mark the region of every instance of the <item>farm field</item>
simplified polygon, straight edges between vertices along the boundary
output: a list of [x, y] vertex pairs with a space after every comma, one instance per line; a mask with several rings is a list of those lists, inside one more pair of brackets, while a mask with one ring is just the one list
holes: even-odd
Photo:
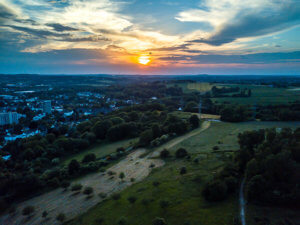
[[[241, 90], [246, 88], [252, 90], [252, 96], [247, 98], [239, 97], [232, 97], [212, 98], [213, 101], [217, 103], [245, 104], [249, 105], [258, 104], [266, 105], [271, 104], [286, 104], [294, 102], [299, 101], [300, 97], [300, 88], [275, 88], [270, 86], [262, 85], [254, 85], [248, 84], [250, 85], [228, 84], [219, 84], [201, 83], [181, 83], [176, 85], [182, 88], [185, 93], [196, 91], [203, 92], [210, 91], [213, 86], [219, 87], [240, 87]], [[229, 95], [234, 94], [230, 93]]]
[[[220, 225], [224, 224], [228, 225], [233, 224], [233, 220], [238, 214], [239, 205], [237, 196], [232, 196], [222, 202], [214, 203], [209, 203], [204, 200], [201, 193], [205, 183], [219, 170], [223, 167], [224, 163], [230, 159], [232, 152], [238, 150], [237, 137], [237, 133], [247, 130], [276, 127], [280, 128], [287, 127], [297, 128], [300, 123], [270, 122], [248, 122], [235, 124], [219, 122], [209, 122], [212, 124], [206, 130], [183, 140], [175, 145], [169, 143], [171, 147], [165, 146], [170, 151], [172, 156], [166, 162], [165, 166], [153, 170], [148, 177], [119, 193], [121, 197], [119, 200], [108, 199], [94, 207], [86, 213], [69, 222], [70, 225], [89, 224], [97, 224], [114, 225], [123, 220], [131, 225], [152, 224], [152, 220], [156, 217], [162, 217], [166, 219], [167, 224], [176, 225], [190, 224], [191, 225]], [[191, 159], [175, 160], [174, 153], [179, 147], [183, 147], [191, 154]], [[179, 172], [181, 167], [186, 167], [187, 173], [181, 176]], [[128, 198], [133, 197], [137, 200], [133, 203], [129, 203]], [[216, 151], [211, 149], [216, 145], [220, 148]], [[153, 181], [159, 184], [160, 185], [153, 185]], [[154, 150], [160, 151], [161, 147]], [[197, 157], [198, 163], [194, 162]], [[151, 153], [153, 156], [158, 154]]]

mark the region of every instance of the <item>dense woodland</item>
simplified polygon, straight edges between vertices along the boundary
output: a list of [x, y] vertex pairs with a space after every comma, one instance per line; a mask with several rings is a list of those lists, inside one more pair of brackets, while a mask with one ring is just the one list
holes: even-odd
[[265, 130], [249, 131], [239, 134], [238, 138], [240, 149], [235, 155], [234, 160], [230, 163], [210, 182], [207, 185], [203, 192], [203, 194], [208, 201], [220, 201], [224, 199], [229, 195], [237, 191], [239, 182], [243, 179], [246, 181], [245, 188], [246, 197], [248, 202], [263, 205], [272, 205], [294, 207], [299, 207], [300, 195], [300, 188], [299, 184], [300, 176], [299, 172], [300, 166], [300, 129], [293, 130], [286, 128], [279, 131], [274, 128]]

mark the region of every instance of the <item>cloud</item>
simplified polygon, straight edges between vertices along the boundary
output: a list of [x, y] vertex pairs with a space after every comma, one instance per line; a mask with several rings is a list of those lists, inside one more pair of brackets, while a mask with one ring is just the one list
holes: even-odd
[[204, 4], [204, 9], [190, 10], [182, 12], [175, 18], [183, 22], [206, 22], [210, 24], [215, 28], [213, 32], [203, 37], [198, 37], [190, 42], [197, 43], [205, 43], [217, 46], [232, 42], [240, 38], [245, 38], [261, 36], [284, 30], [294, 26], [299, 25], [300, 19], [300, 5], [298, 0], [284, 0], [280, 1], [276, 0], [247, 0], [243, 1], [225, 0], [219, 0], [217, 3], [216, 0], [207, 0]]
[[45, 24], [50, 27], [51, 27], [56, 31], [60, 32], [69, 31], [78, 31], [78, 29], [72, 27], [61, 25], [63, 24], [55, 23], [47, 23], [49, 24]]
[[11, 25], [7, 25], [7, 27], [9, 27], [15, 30], [25, 32], [25, 33], [33, 35], [39, 37], [46, 37], [50, 36], [57, 37], [64, 37], [68, 36], [68, 34], [52, 32], [47, 30], [37, 29], [30, 28], [26, 27], [23, 27]]
[[294, 52], [290, 52], [262, 53], [232, 55], [210, 54], [192, 55], [194, 56], [188, 55], [177, 55], [166, 57], [161, 57], [160, 60], [173, 61], [188, 60], [192, 64], [234, 64], [232, 63], [241, 64], [268, 64], [279, 63], [296, 62], [300, 62], [300, 51], [296, 51]]

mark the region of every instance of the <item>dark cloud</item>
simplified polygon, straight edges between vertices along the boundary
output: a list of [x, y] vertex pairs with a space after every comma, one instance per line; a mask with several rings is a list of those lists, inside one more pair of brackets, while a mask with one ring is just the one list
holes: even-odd
[[45, 24], [50, 27], [51, 27], [56, 31], [60, 32], [69, 31], [78, 31], [78, 29], [71, 27], [62, 25], [58, 23], [47, 23], [49, 24]]
[[94, 36], [82, 37], [71, 37], [60, 39], [60, 41], [73, 42], [92, 42], [105, 41], [109, 41], [111, 40], [107, 38], [102, 36], [96, 35], [92, 35]]
[[177, 46], [165, 47], [157, 48], [147, 49], [147, 51], [172, 51], [181, 50], [185, 50], [189, 49], [187, 47], [191, 44], [184, 44]]
[[33, 35], [39, 37], [46, 37], [50, 36], [57, 37], [65, 37], [69, 36], [69, 34], [65, 34], [52, 32], [47, 30], [37, 29], [25, 27], [18, 26], [12, 25], [6, 25], [6, 27], [9, 27], [15, 30], [25, 32], [25, 33]]
[[177, 55], [169, 57], [161, 57], [160, 60], [171, 61], [188, 60], [192, 63], [201, 64], [235, 64], [233, 63], [242, 64], [261, 64], [280, 63], [295, 62], [300, 61], [300, 51], [293, 52], [289, 52], [267, 53], [257, 53], [241, 55], [212, 55], [206, 54], [190, 56], [192, 55]]
[[264, 11], [252, 12], [243, 11], [238, 14], [230, 23], [226, 24], [215, 33], [207, 39], [196, 39], [189, 42], [196, 43], [206, 43], [212, 45], [218, 46], [223, 44], [232, 42], [239, 38], [251, 37], [264, 35], [280, 31], [294, 26], [299, 24], [300, 18], [300, 6], [299, 1], [295, 0], [290, 3], [287, 3], [281, 6], [281, 8], [275, 12]]
[[10, 19], [15, 17], [15, 15], [12, 10], [11, 10], [7, 7], [4, 5], [0, 3], [0, 22], [3, 19]]

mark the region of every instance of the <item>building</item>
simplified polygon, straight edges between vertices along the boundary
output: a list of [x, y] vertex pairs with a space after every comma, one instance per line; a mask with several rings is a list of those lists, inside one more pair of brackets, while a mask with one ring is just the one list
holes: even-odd
[[49, 100], [47, 100], [43, 102], [43, 112], [47, 114], [51, 114], [51, 101]]
[[20, 117], [18, 113], [16, 112], [7, 112], [5, 113], [0, 113], [0, 125], [4, 125], [18, 123], [18, 121]]

